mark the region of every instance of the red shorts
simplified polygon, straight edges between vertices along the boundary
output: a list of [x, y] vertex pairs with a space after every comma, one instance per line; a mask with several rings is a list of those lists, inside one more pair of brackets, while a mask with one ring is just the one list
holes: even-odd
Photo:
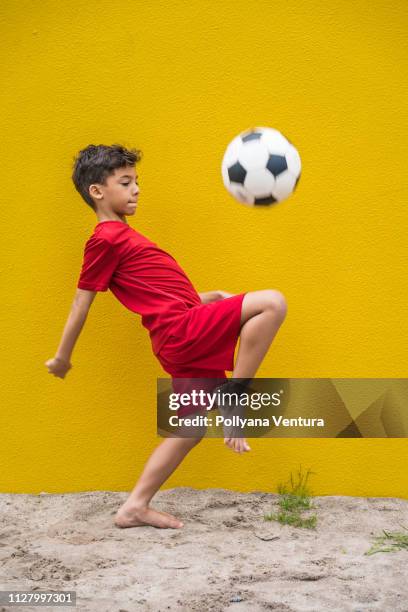
[[[227, 298], [206, 304], [197, 305], [187, 311], [172, 329], [172, 333], [167, 339], [157, 355], [158, 359], [164, 370], [174, 378], [206, 378], [217, 379], [210, 385], [213, 387], [227, 380], [224, 370], [233, 371], [235, 350], [241, 327], [241, 318], [242, 302], [246, 292]], [[173, 388], [175, 392], [187, 392], [186, 383], [182, 381], [173, 381]], [[179, 410], [178, 415], [190, 414], [198, 409], [188, 406]]]

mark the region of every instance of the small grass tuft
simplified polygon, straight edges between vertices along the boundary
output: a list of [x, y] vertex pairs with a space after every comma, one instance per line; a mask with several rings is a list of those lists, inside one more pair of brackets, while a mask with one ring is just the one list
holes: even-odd
[[[375, 542], [368, 551], [363, 554], [370, 555], [374, 554], [378, 552], [395, 552], [402, 549], [408, 550], [408, 533], [398, 532], [387, 532], [383, 530], [384, 535], [376, 536], [375, 538]], [[401, 526], [408, 532], [408, 529], [402, 525]]]
[[278, 483], [278, 493], [280, 496], [278, 503], [280, 510], [277, 514], [271, 513], [264, 515], [264, 520], [275, 520], [282, 524], [286, 524], [298, 527], [302, 527], [312, 529], [316, 527], [317, 518], [316, 514], [310, 517], [304, 518], [301, 515], [302, 510], [308, 510], [315, 507], [311, 505], [311, 499], [312, 494], [307, 485], [307, 482], [310, 474], [314, 474], [309, 468], [304, 476], [300, 467], [297, 483], [294, 479], [291, 472], [290, 479], [290, 491], [286, 485]]

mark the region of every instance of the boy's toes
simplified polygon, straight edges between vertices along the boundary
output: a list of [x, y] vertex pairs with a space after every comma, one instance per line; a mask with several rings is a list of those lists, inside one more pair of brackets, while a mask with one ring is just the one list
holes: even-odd
[[245, 439], [241, 438], [224, 438], [224, 444], [225, 444], [232, 450], [236, 452], [241, 453], [246, 452], [251, 450]]

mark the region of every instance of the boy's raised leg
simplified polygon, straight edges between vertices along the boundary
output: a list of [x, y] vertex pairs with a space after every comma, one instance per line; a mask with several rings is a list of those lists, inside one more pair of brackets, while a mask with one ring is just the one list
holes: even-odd
[[[254, 377], [270, 346], [285, 318], [287, 310], [285, 297], [277, 290], [261, 290], [247, 293], [242, 302], [240, 341], [232, 378], [243, 379]], [[233, 450], [239, 453], [249, 451], [249, 446], [244, 438], [225, 438], [224, 442]]]

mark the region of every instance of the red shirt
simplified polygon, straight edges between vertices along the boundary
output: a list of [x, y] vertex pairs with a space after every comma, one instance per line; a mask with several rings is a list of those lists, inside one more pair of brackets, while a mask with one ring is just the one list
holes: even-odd
[[172, 256], [124, 222], [111, 220], [98, 223], [85, 245], [83, 263], [77, 287], [81, 289], [96, 291], [105, 291], [109, 288], [119, 301], [125, 305], [128, 309], [141, 315], [142, 325], [148, 329], [152, 343], [153, 351], [156, 355], [171, 332], [171, 327], [188, 309], [201, 304], [201, 299], [185, 273]]

